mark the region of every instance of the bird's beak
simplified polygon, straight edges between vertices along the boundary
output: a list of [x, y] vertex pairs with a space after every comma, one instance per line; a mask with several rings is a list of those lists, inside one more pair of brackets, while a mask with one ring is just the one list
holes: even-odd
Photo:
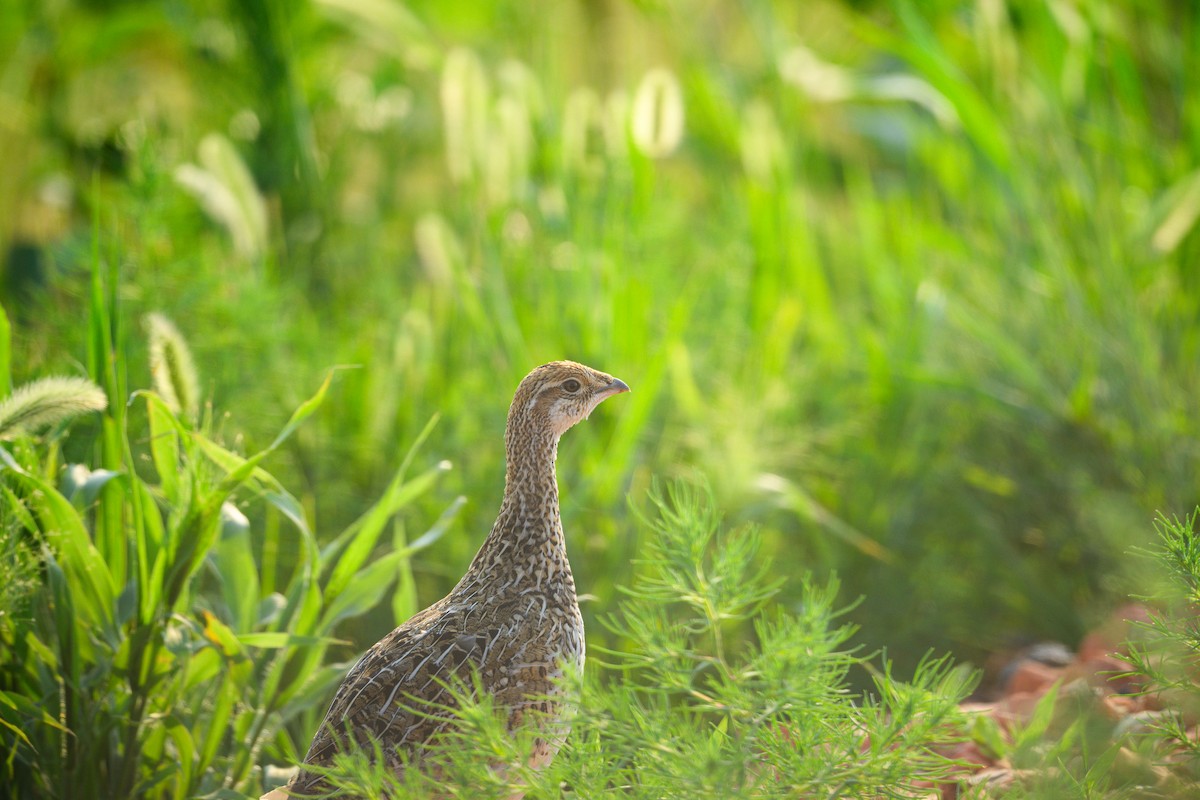
[[598, 396], [600, 400], [622, 393], [629, 392], [630, 390], [629, 386], [619, 379], [615, 378], [598, 392]]

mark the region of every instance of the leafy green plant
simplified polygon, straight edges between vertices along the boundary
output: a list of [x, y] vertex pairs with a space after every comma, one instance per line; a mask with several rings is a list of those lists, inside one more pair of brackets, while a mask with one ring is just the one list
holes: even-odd
[[454, 726], [433, 753], [425, 752], [425, 772], [406, 774], [401, 791], [395, 778], [370, 767], [371, 753], [346, 754], [331, 772], [347, 790], [375, 798], [388, 789], [396, 796], [507, 797], [520, 790], [531, 798], [615, 796], [652, 798], [883, 797], [906, 798], [945, 776], [952, 763], [937, 754], [935, 746], [956, 740], [957, 704], [974, 686], [974, 674], [943, 659], [926, 659], [910, 683], [897, 680], [887, 667], [874, 671], [873, 690], [858, 695], [849, 689], [849, 672], [872, 660], [846, 647], [854, 628], [839, 621], [836, 581], [821, 585], [802, 575], [798, 603], [784, 608], [761, 550], [761, 535], [752, 528], [727, 529], [722, 523], [710, 489], [678, 483], [652, 489], [649, 510], [640, 516], [649, 544], [619, 605], [603, 619], [622, 647], [592, 649], [585, 675], [567, 678], [576, 700], [570, 736], [552, 764], [541, 773], [526, 766], [529, 737], [509, 737], [487, 700], [460, 686]]
[[[147, 413], [149, 478], [125, 429], [124, 403], [114, 403], [103, 420], [99, 468], [61, 464], [63, 431], [40, 441], [22, 433], [0, 450], [2, 548], [20, 579], [6, 588], [0, 627], [0, 735], [9, 756], [0, 767], [0, 778], [15, 798], [238, 796], [257, 788], [259, 752], [288, 721], [310, 728], [326, 689], [341, 677], [341, 666], [324, 663], [338, 624], [377, 606], [416, 551], [440, 537], [462, 502], [454, 502], [434, 527], [410, 545], [398, 540], [387, 556], [371, 561], [371, 553], [393, 517], [434, 484], [446, 464], [408, 479], [411, 451], [381, 500], [339, 535], [320, 546], [301, 503], [260, 465], [325, 401], [333, 374], [297, 409], [267, 448], [245, 457], [193, 425], [195, 402], [195, 376], [178, 372], [192, 361], [183, 338], [162, 318], [153, 324], [170, 335], [155, 369], [156, 382], [176, 389], [170, 400], [152, 390], [135, 391], [132, 399]], [[15, 394], [3, 407], [26, 409], [38, 402], [68, 409], [103, 407], [91, 382], [60, 383]], [[108, 353], [116, 307], [98, 290], [92, 308], [93, 352]], [[294, 557], [284, 566], [262, 554], [281, 550], [278, 519], [288, 520]], [[268, 529], [257, 546], [239, 502], [262, 512]], [[119, 365], [98, 357], [106, 384], [119, 385]], [[45, 419], [28, 412], [17, 419]]]
[[[185, 320], [211, 395], [234, 414], [247, 451], [260, 450], [331, 363], [357, 363], [333, 389], [339, 413], [314, 416], [270, 466], [324, 532], [343, 530], [388, 487], [394, 442], [414, 442], [434, 413], [444, 415], [427, 448], [457, 459], [443, 486], [473, 499], [461, 512], [464, 532], [486, 531], [500, 493], [503, 413], [511, 390], [533, 363], [572, 356], [619, 374], [636, 390], [620, 414], [603, 414], [564, 447], [563, 512], [581, 589], [603, 597], [629, 582], [641, 542], [622, 501], [656, 476], [704, 471], [731, 517], [760, 524], [778, 573], [836, 570], [862, 639], [909, 670], [930, 646], [974, 661], [1020, 637], [1077, 640], [1096, 612], [1137, 585], [1124, 555], [1151, 507], [1177, 512], [1194, 504], [1200, 449], [1194, 398], [1200, 394], [1198, 143], [1199, 6], [1194, 3], [895, 0], [540, 4], [257, 0], [238, 4], [94, 2], [6, 3], [0, 16], [5, 181], [0, 182], [1, 299], [14, 321], [0, 349], [0, 387], [73, 371], [90, 333], [80, 323], [89, 246], [122, 267], [107, 289], [140, 316], [157, 309]], [[127, 389], [99, 376], [113, 363], [145, 387], [141, 342], [114, 327], [112, 347], [88, 367], [112, 402], [99, 460], [77, 426], [64, 459], [118, 472]], [[439, 597], [463, 571], [479, 540], [453, 536], [414, 572], [405, 596]], [[269, 516], [251, 535], [270, 565], [288, 561]], [[414, 501], [422, 518], [435, 518], [445, 501], [431, 492]], [[130, 439], [146, 438], [142, 403], [130, 411]], [[583, 610], [599, 644], [612, 642], [588, 604]], [[798, 603], [800, 583], [789, 582], [779, 597]], [[88, 209], [104, 210], [90, 239]], [[384, 629], [385, 611], [362, 627]]]

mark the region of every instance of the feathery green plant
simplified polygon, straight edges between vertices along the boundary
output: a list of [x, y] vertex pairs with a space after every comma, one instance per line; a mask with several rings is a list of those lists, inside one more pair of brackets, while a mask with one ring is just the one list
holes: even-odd
[[[1180, 514], [1194, 503], [1200, 450], [1194, 398], [1200, 395], [1198, 156], [1200, 7], [1190, 3], [903, 0], [539, 4], [265, 0], [234, 4], [107, 3], [103, 15], [79, 0], [5, 5], [0, 38], [6, 172], [0, 187], [0, 248], [7, 258], [0, 294], [13, 326], [0, 331], [0, 392], [43, 375], [70, 374], [79, 351], [112, 404], [97, 430], [82, 424], [47, 449], [46, 480], [59, 487], [63, 462], [86, 462], [97, 501], [75, 481], [59, 493], [88, 510], [94, 544], [116, 576], [135, 573], [125, 549], [129, 464], [170, 437], [148, 437], [145, 404], [125, 405], [130, 386], [149, 386], [140, 341], [117, 319], [81, 326], [78, 298], [122, 298], [139, 316], [157, 307], [188, 326], [198, 362], [249, 452], [259, 450], [332, 362], [362, 364], [337, 382], [338, 413], [315, 415], [270, 463], [319, 531], [341, 531], [389, 487], [393, 442], [413, 442], [439, 412], [425, 451], [463, 458], [437, 485], [472, 498], [462, 509], [463, 531], [412, 570], [402, 558], [400, 610], [441, 595], [465, 568], [500, 496], [503, 414], [513, 386], [533, 363], [566, 356], [605, 366], [635, 387], [621, 414], [603, 414], [563, 445], [563, 513], [580, 589], [603, 599], [631, 581], [642, 540], [623, 503], [658, 476], [706, 472], [731, 518], [758, 522], [775, 574], [837, 571], [862, 642], [888, 648], [901, 672], [930, 647], [972, 659], [1025, 636], [1072, 641], [1136, 581], [1124, 573], [1148, 508]], [[285, 587], [291, 567], [287, 516], [247, 509], [263, 594]], [[210, 219], [174, 176], [191, 159], [222, 212]], [[102, 287], [77, 267], [89, 241], [116, 268]], [[382, 606], [346, 632], [368, 642], [400, 614]], [[606, 601], [584, 604], [594, 646], [619, 644], [596, 620]], [[420, 518], [436, 519], [446, 499], [427, 491], [412, 500]], [[776, 596], [785, 607], [802, 601], [801, 583], [792, 580]], [[89, 240], [85, 208], [104, 209]]]
[[0, 440], [11, 440], [22, 434], [68, 421], [85, 413], [101, 411], [107, 407], [107, 399], [103, 390], [90, 380], [76, 377], [51, 377], [39, 379], [19, 387], [0, 403]]
[[857, 695], [849, 690], [848, 673], [869, 659], [846, 648], [854, 627], [840, 623], [836, 582], [823, 585], [800, 575], [799, 604], [784, 608], [761, 552], [761, 537], [753, 528], [725, 529], [708, 487], [677, 483], [651, 490], [649, 511], [640, 515], [649, 547], [618, 607], [604, 619], [623, 646], [591, 651], [585, 676], [567, 676], [568, 691], [576, 698], [571, 733], [552, 765], [540, 772], [527, 766], [532, 733], [510, 738], [488, 698], [475, 695], [469, 683], [456, 689], [457, 706], [440, 743], [422, 754], [424, 769], [398, 779], [371, 765], [373, 753], [344, 754], [329, 773], [349, 792], [366, 796], [462, 796], [502, 799], [522, 790], [531, 798], [620, 796], [633, 798], [914, 797], [920, 783], [942, 780], [952, 764], [934, 749], [956, 740], [957, 704], [974, 686], [974, 675], [941, 659], [926, 659], [911, 682], [897, 681], [887, 667], [876, 672], [873, 690]]
[[1200, 532], [1197, 528], [1200, 512], [1198, 508], [1185, 518], [1159, 516], [1156, 525], [1159, 541], [1150, 553], [1166, 574], [1166, 580], [1157, 594], [1146, 599], [1155, 607], [1148, 622], [1139, 624], [1136, 637], [1129, 647], [1133, 672], [1143, 678], [1148, 690], [1160, 699], [1166, 710], [1152, 716], [1147, 728], [1159, 759], [1174, 761], [1192, 791], [1200, 787], [1200, 741], [1197, 737], [1196, 721], [1200, 716], [1200, 617]]
[[200, 406], [200, 391], [198, 373], [190, 350], [185, 340], [172, 322], [162, 314], [153, 313], [146, 316], [146, 325], [148, 333], [148, 356], [153, 388], [172, 412], [194, 425], [198, 418]]

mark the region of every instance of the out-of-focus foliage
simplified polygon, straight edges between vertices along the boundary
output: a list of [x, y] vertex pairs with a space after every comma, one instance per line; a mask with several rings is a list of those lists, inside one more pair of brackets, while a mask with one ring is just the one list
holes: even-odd
[[[457, 467], [413, 505], [429, 521], [460, 493], [470, 499], [435, 555], [415, 562], [403, 603], [432, 601], [461, 574], [493, 517], [501, 488], [503, 411], [519, 378], [537, 362], [571, 356], [623, 377], [635, 391], [572, 433], [560, 452], [565, 527], [595, 643], [626, 644], [597, 624], [645, 543], [623, 505], [656, 475], [709, 475], [721, 507], [760, 526], [777, 575], [837, 570], [861, 639], [913, 667], [930, 646], [970, 658], [1018, 637], [1072, 639], [1139, 581], [1124, 556], [1156, 510], [1181, 514], [1196, 506], [1200, 209], [1200, 23], [1195, 4], [1001, 0], [833, 2], [394, 2], [390, 0], [265, 0], [137, 3], [115, 0], [24, 1], [0, 9], [1, 301], [7, 310], [2, 387], [75, 371], [90, 334], [81, 321], [93, 263], [107, 264], [128, 320], [162, 310], [192, 341], [203, 400], [235, 415], [209, 421], [248, 452], [259, 451], [332, 364], [348, 364], [324, 405], [271, 465], [321, 531], [343, 529], [385, 491], [398, 456], [441, 413], [418, 458]], [[134, 387], [153, 385], [144, 348], [125, 330], [112, 344]], [[345, 629], [357, 643], [374, 641], [395, 619], [383, 608]], [[64, 462], [90, 463], [91, 437], [64, 439]], [[793, 581], [776, 598], [785, 608], [803, 602]], [[134, 415], [131, 440], [149, 435]]]
[[[260, 466], [326, 399], [332, 375], [294, 413], [272, 443], [247, 458], [223, 446], [206, 421], [201, 428], [177, 414], [163, 395], [147, 390], [109, 406], [96, 435], [94, 463], [63, 464], [63, 424], [41, 441], [20, 433], [0, 445], [0, 547], [5, 563], [0, 625], [0, 738], [5, 752], [0, 781], [13, 798], [237, 796], [260, 785], [260, 750], [289, 721], [310, 729], [325, 712], [325, 693], [343, 677], [344, 665], [324, 663], [337, 624], [378, 606], [398, 578], [411, 581], [412, 553], [441, 537], [459, 502], [426, 535], [407, 546], [398, 524], [388, 556], [371, 560], [371, 552], [395, 515], [433, 485], [442, 467], [406, 479], [407, 459], [381, 499], [337, 537], [320, 545], [298, 500]], [[19, 388], [3, 405], [46, 406], [93, 413], [124, 393], [124, 366], [113, 347], [122, 324], [97, 272], [88, 325], [95, 381], [54, 379]], [[179, 364], [189, 363], [187, 344], [161, 315], [153, 325], [173, 332], [173, 360], [159, 364], [157, 380], [180, 387]], [[147, 421], [150, 441], [133, 441], [127, 433], [134, 412]], [[253, 531], [239, 504], [268, 510], [267, 524]], [[285, 548], [293, 554], [285, 568], [278, 563]], [[404, 618], [416, 608], [395, 609]]]

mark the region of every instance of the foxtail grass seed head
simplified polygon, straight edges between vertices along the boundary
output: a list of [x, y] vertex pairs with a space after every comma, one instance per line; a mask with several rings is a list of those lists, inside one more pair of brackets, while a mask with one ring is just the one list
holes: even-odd
[[256, 141], [262, 131], [262, 124], [257, 114], [251, 108], [244, 108], [233, 114], [228, 124], [228, 130], [231, 137], [240, 141], [249, 142]]
[[243, 258], [257, 258], [266, 251], [268, 230], [266, 205], [248, 169], [235, 148], [227, 138], [212, 132], [203, 138], [198, 149], [198, 165], [188, 163], [180, 165], [174, 172], [175, 181], [196, 199], [209, 217], [226, 229], [232, 240], [235, 252]]
[[831, 103], [844, 101], [851, 98], [855, 91], [855, 79], [850, 71], [822, 60], [806, 47], [797, 45], [785, 53], [780, 59], [778, 68], [781, 76], [784, 80], [794, 85], [815, 101]]
[[412, 89], [401, 85], [394, 85], [385, 88], [375, 97], [369, 112], [358, 120], [361, 129], [376, 132], [381, 131], [389, 127], [397, 127], [408, 117], [412, 110], [414, 100]]
[[561, 185], [555, 184], [544, 186], [537, 194], [537, 206], [540, 214], [547, 220], [560, 223], [566, 219], [568, 211], [568, 203], [566, 195]]
[[338, 75], [334, 87], [334, 96], [341, 109], [356, 116], [370, 102], [374, 94], [371, 79], [360, 71], [354, 70], [346, 70]]
[[600, 99], [596, 92], [590, 88], [582, 87], [572, 91], [566, 101], [563, 115], [561, 141], [561, 155], [563, 172], [570, 175], [594, 174], [601, 169], [601, 165], [591, 151], [590, 140], [600, 117]]
[[684, 106], [682, 90], [676, 76], [671, 72], [662, 68], [649, 71], [643, 78], [635, 93], [632, 111], [632, 136], [634, 143], [643, 154], [651, 158], [663, 158], [674, 152], [682, 140], [684, 129]]
[[457, 264], [461, 263], [463, 255], [462, 248], [449, 224], [438, 213], [430, 212], [421, 216], [415, 225], [414, 234], [416, 250], [427, 279], [434, 287], [444, 290], [452, 286]]
[[[1006, 0], [980, 0], [976, 6], [975, 28], [981, 54], [987, 59], [999, 85], [1007, 92], [1016, 92], [1022, 60], [1019, 45], [1013, 29], [1011, 13]], [[1070, 3], [1054, 3], [1049, 5], [1050, 15], [1061, 21], [1069, 15], [1078, 21], [1079, 15], [1072, 9], [1061, 14], [1059, 9], [1068, 9]], [[1064, 60], [1063, 80], [1065, 90], [1070, 58]], [[1074, 37], [1070, 29], [1062, 27], [1060, 22], [1060, 30], [1067, 35], [1068, 41], [1074, 43]]]
[[443, 117], [443, 131], [446, 153], [447, 168], [451, 179], [456, 183], [466, 183], [475, 177], [477, 162], [485, 152], [488, 139], [487, 123], [490, 92], [487, 77], [479, 58], [467, 48], [456, 48], [447, 55], [444, 63], [440, 89]]
[[335, 85], [335, 96], [338, 103], [353, 121], [358, 130], [370, 133], [378, 133], [390, 127], [399, 125], [410, 113], [413, 105], [412, 90], [400, 85], [389, 86], [376, 93], [370, 78], [358, 71], [348, 70], [340, 74]]
[[542, 119], [546, 113], [546, 101], [544, 92], [535, 73], [525, 63], [515, 59], [507, 59], [501, 63], [496, 72], [496, 80], [501, 94], [515, 99], [523, 105], [530, 120], [535, 121]]
[[86, 413], [104, 410], [107, 406], [107, 399], [102, 389], [90, 380], [76, 377], [48, 377], [27, 384], [17, 389], [0, 404], [0, 440], [10, 440], [23, 433], [30, 432], [65, 421]]
[[1193, 229], [1200, 218], [1200, 169], [1190, 175], [1181, 185], [1168, 193], [1168, 197], [1173, 197], [1169, 210], [1152, 235], [1151, 242], [1156, 251], [1164, 254], [1173, 251]]
[[629, 124], [631, 104], [629, 94], [623, 90], [615, 90], [609, 94], [605, 101], [604, 108], [603, 128], [606, 151], [609, 158], [615, 161], [628, 161], [630, 144]]
[[414, 71], [425, 72], [435, 65], [442, 52], [428, 28], [405, 4], [388, 0], [315, 0], [310, 5], [323, 16], [344, 26], [355, 34], [356, 38], [378, 52]]
[[770, 184], [785, 171], [786, 151], [784, 140], [770, 105], [761, 99], [755, 99], [748, 104], [741, 115], [740, 148], [743, 168], [750, 179], [761, 184]]
[[876, 99], [891, 102], [910, 102], [928, 111], [945, 130], [956, 131], [961, 127], [960, 120], [954, 106], [945, 96], [926, 81], [911, 75], [894, 74], [874, 77], [864, 82], [863, 93]]
[[513, 195], [513, 167], [511, 154], [502, 137], [498, 136], [486, 142], [482, 166], [484, 181], [485, 196], [488, 206], [493, 208], [506, 205]]
[[495, 128], [499, 135], [490, 138], [485, 169], [489, 201], [494, 207], [507, 204], [520, 194], [528, 182], [533, 150], [533, 134], [527, 109], [516, 97], [505, 95], [497, 99], [494, 110]]
[[513, 208], [505, 217], [502, 229], [503, 241], [518, 247], [528, 246], [533, 238], [533, 229], [527, 214]]
[[157, 312], [146, 315], [145, 322], [148, 330], [149, 348], [149, 361], [153, 387], [173, 413], [194, 422], [198, 419], [200, 406], [200, 394], [198, 373], [192, 355], [184, 337], [167, 317]]

